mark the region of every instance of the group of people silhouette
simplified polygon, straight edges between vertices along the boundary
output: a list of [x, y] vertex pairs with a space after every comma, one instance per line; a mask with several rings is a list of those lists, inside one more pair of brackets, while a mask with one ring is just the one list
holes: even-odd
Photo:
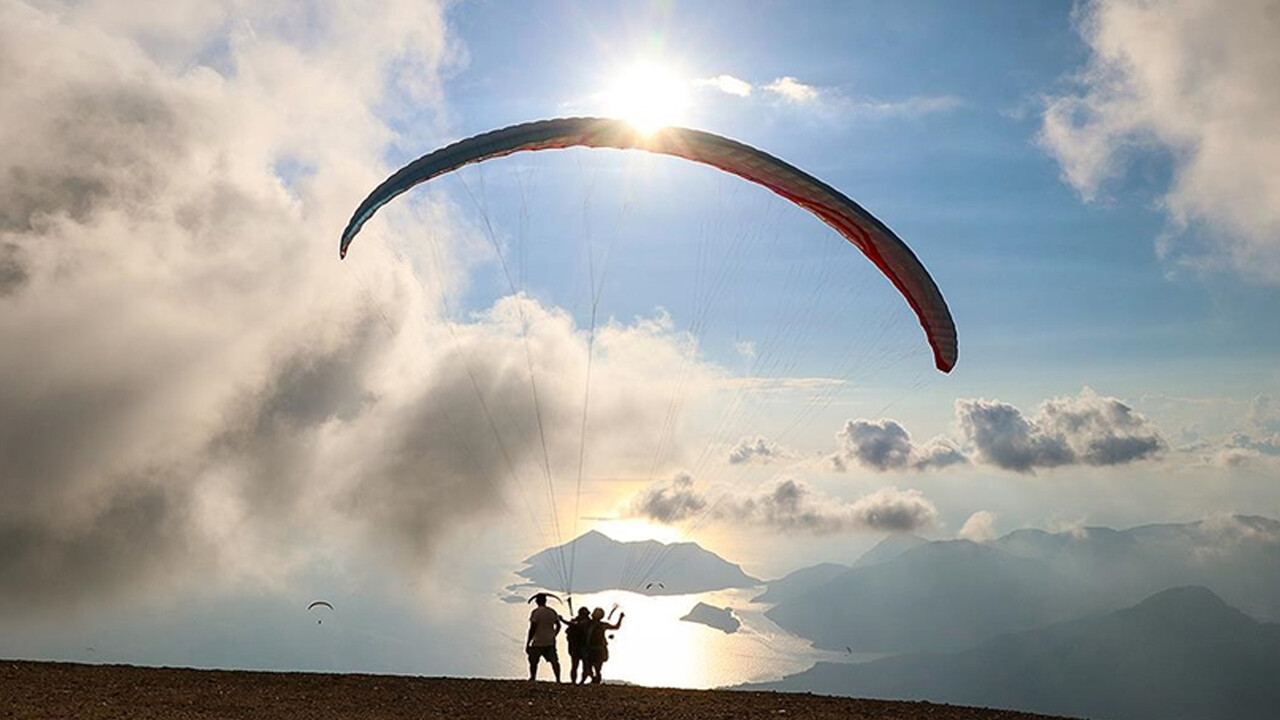
[[557, 648], [557, 638], [563, 626], [571, 660], [570, 679], [571, 684], [600, 683], [602, 666], [608, 659], [608, 633], [621, 627], [625, 613], [620, 613], [616, 623], [607, 623], [603, 608], [596, 608], [593, 612], [583, 606], [572, 619], [565, 619], [546, 604], [547, 594], [539, 593], [533, 597], [536, 606], [531, 613], [526, 648], [529, 664], [529, 680], [535, 680], [539, 663], [544, 658], [550, 663], [557, 683], [561, 681], [561, 670]]

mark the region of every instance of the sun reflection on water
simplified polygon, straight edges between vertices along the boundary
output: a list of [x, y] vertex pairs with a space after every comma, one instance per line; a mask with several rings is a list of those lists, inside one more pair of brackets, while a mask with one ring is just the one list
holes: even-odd
[[[607, 614], [616, 605], [625, 618], [620, 629], [611, 633], [610, 658], [602, 670], [605, 682], [624, 682], [647, 686], [707, 688], [774, 679], [806, 669], [818, 660], [849, 661], [845, 656], [813, 649], [808, 642], [783, 631], [762, 615], [769, 606], [750, 603], [750, 598], [759, 593], [758, 589], [659, 597], [616, 591], [573, 596], [575, 612], [578, 607], [603, 608]], [[680, 620], [699, 602], [732, 609], [743, 625], [731, 634], [704, 625]], [[564, 678], [568, 680], [568, 658], [562, 637], [559, 648], [564, 668]], [[556, 609], [568, 618], [570, 610], [560, 605]], [[527, 623], [527, 608], [516, 606]], [[549, 670], [542, 669], [540, 678], [549, 679]], [[524, 627], [515, 629], [522, 636]]]

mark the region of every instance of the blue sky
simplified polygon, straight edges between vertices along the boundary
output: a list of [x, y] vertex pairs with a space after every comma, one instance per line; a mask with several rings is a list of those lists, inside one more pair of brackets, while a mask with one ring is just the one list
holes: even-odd
[[[1271, 284], [1243, 283], [1234, 272], [1195, 272], [1158, 258], [1156, 247], [1169, 222], [1159, 206], [1173, 170], [1167, 148], [1143, 148], [1100, 198], [1088, 203], [1062, 176], [1062, 167], [1040, 137], [1047, 98], [1075, 92], [1090, 55], [1073, 19], [1073, 3], [759, 4], [746, 13], [736, 4], [597, 6], [545, 3], [529, 14], [498, 2], [456, 7], [454, 29], [467, 46], [467, 61], [444, 81], [451, 102], [450, 134], [462, 135], [535, 117], [593, 110], [589, 97], [609, 82], [609, 74], [641, 57], [660, 57], [682, 67], [690, 79], [730, 75], [759, 86], [789, 76], [819, 91], [814, 103], [786, 103], [765, 97], [739, 98], [706, 90], [690, 112], [698, 126], [751, 142], [819, 175], [878, 213], [918, 251], [949, 299], [960, 328], [963, 359], [943, 393], [1001, 394], [1024, 402], [1089, 386], [1134, 400], [1145, 394], [1229, 395], [1241, 399], [1268, 392], [1276, 379], [1266, 370], [1277, 349], [1277, 325], [1267, 320], [1277, 296]], [[931, 112], [908, 107], [923, 98], [947, 101]]]
[[[818, 560], [847, 561], [891, 530], [981, 540], [1022, 527], [1127, 526], [1245, 512], [1280, 517], [1280, 322], [1280, 158], [1273, 119], [1280, 111], [1275, 3], [1143, 2], [487, 2], [271, 5], [174, 1], [161, 13], [143, 3], [87, 2], [68, 7], [0, 0], [0, 142], [0, 302], [0, 609], [23, 629], [22, 653], [41, 655], [84, 644], [26, 619], [78, 617], [86, 628], [145, 626], [152, 609], [179, 625], [192, 595], [226, 600], [228, 608], [196, 606], [199, 628], [246, 607], [282, 607], [327, 586], [429, 625], [489, 595], [523, 557], [593, 526], [619, 536], [698, 540], [766, 578]], [[641, 60], [664, 66], [688, 100], [680, 121], [770, 151], [846, 193], [895, 230], [923, 261], [947, 299], [959, 329], [960, 359], [950, 376], [936, 373], [911, 311], [866, 261], [820, 222], [741, 180], [673, 159], [606, 151], [540, 152], [488, 162], [419, 188], [380, 211], [342, 263], [337, 238], [356, 204], [397, 166], [448, 142], [517, 122], [608, 111], [629, 68]], [[588, 247], [606, 279], [595, 333], [590, 332]], [[466, 587], [421, 618], [411, 601], [444, 581]], [[723, 266], [735, 273], [722, 298], [700, 303]], [[397, 667], [448, 669], [448, 659], [430, 656]], [[782, 359], [761, 375], [751, 365], [773, 351]], [[823, 272], [844, 280], [812, 291]]]

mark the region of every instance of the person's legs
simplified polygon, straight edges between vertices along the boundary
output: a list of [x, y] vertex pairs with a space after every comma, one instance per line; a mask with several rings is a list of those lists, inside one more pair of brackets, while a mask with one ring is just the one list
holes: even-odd
[[577, 683], [578, 672], [580, 661], [579, 657], [571, 653], [571, 658], [570, 679], [572, 685]]
[[535, 681], [537, 669], [539, 662], [539, 655], [534, 648], [528, 648], [527, 652], [529, 664], [529, 681]]

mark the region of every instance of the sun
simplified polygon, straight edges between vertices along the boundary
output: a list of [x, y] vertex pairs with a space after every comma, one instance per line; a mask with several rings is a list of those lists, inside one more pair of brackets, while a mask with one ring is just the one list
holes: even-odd
[[646, 134], [667, 126], [683, 124], [689, 103], [689, 82], [671, 67], [652, 60], [638, 62], [624, 69], [611, 84], [603, 95], [605, 110], [607, 115], [625, 120]]

